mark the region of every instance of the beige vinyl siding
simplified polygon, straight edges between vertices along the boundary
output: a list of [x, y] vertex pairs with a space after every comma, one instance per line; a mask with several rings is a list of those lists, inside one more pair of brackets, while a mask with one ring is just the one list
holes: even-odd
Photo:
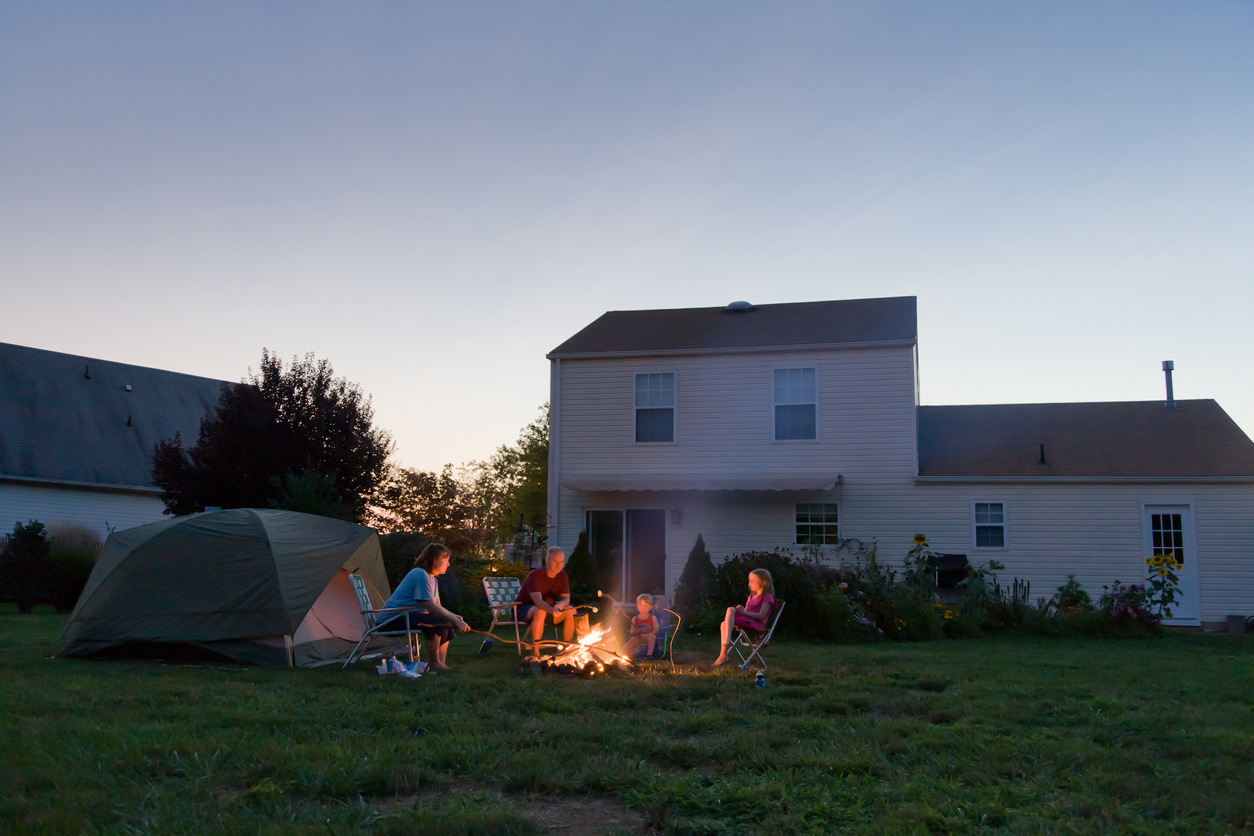
[[[1144, 580], [1143, 504], [1184, 504], [1193, 505], [1202, 621], [1222, 621], [1226, 614], [1254, 614], [1254, 485], [1007, 484], [916, 485], [913, 501], [902, 495], [902, 506], [911, 509], [919, 531], [926, 533], [936, 551], [966, 553], [973, 564], [995, 559], [1007, 564], [1002, 578], [1018, 577], [1032, 582], [1032, 599], [1051, 596], [1068, 575], [1073, 573], [1095, 599], [1115, 580], [1130, 583]], [[970, 505], [973, 500], [1005, 501], [1007, 549], [974, 549]], [[908, 548], [905, 530], [897, 536], [897, 548], [889, 554], [900, 555]]]
[[[553, 368], [552, 390], [555, 401], [560, 390], [560, 426], [550, 465], [557, 464], [560, 480], [582, 475], [682, 475], [804, 473], [837, 476], [860, 483], [910, 484], [915, 469], [914, 350], [904, 347], [731, 355], [564, 360]], [[771, 549], [792, 544], [794, 501], [833, 501], [825, 493], [733, 492], [669, 492], [581, 493], [551, 485], [551, 497], [557, 500], [555, 543], [571, 549], [583, 525], [584, 511], [596, 508], [679, 508], [681, 523], [668, 522], [667, 555], [668, 591], [672, 589], [699, 531], [716, 558], [751, 549]], [[773, 438], [773, 369], [815, 366], [818, 389], [818, 440], [777, 442]], [[674, 444], [634, 445], [634, 374], [652, 371], [673, 371], [676, 375], [676, 423]]]
[[[1095, 599], [1112, 581], [1139, 582], [1143, 577], [1143, 504], [1192, 504], [1196, 536], [1201, 622], [1220, 622], [1227, 615], [1254, 615], [1254, 484], [916, 484], [916, 356], [912, 347], [732, 355], [564, 360], [560, 366], [560, 443], [553, 454], [560, 462], [560, 477], [745, 473], [843, 475], [843, 484], [828, 492], [721, 492], [707, 491], [584, 493], [550, 486], [559, 502], [554, 542], [573, 548], [588, 508], [679, 508], [681, 522], [667, 524], [667, 589], [671, 592], [699, 532], [716, 561], [741, 552], [793, 547], [795, 502], [839, 502], [841, 535], [877, 543], [880, 557], [899, 567], [915, 533], [926, 533], [937, 552], [966, 553], [974, 564], [993, 558], [1007, 565], [1000, 578], [1007, 585], [1016, 577], [1032, 582], [1031, 598], [1049, 597], [1073, 573]], [[772, 368], [805, 366], [818, 369], [818, 441], [776, 443], [772, 441]], [[633, 445], [633, 374], [648, 371], [676, 372], [676, 442], [664, 445]], [[1007, 549], [974, 549], [971, 502], [1005, 502]]]
[[0, 533], [11, 532], [15, 521], [24, 523], [32, 519], [48, 524], [55, 522], [76, 522], [107, 536], [109, 529], [120, 530], [164, 519], [164, 506], [157, 494], [145, 494], [99, 491], [77, 488], [61, 488], [11, 483], [0, 483]]
[[[912, 347], [816, 352], [566, 360], [561, 363], [560, 465], [562, 478], [607, 473], [626, 475], [802, 472], [835, 474], [844, 468], [865, 469], [873, 465], [880, 474], [912, 475], [914, 438]], [[818, 374], [818, 441], [773, 441], [773, 368], [815, 366]], [[633, 384], [636, 372], [673, 371], [676, 375], [675, 443], [662, 445], [634, 444]]]
[[[973, 565], [996, 559], [1007, 566], [999, 575], [1006, 586], [1016, 577], [1031, 582], [1031, 600], [1050, 596], [1073, 573], [1096, 601], [1104, 584], [1140, 582], [1144, 578], [1142, 511], [1144, 503], [1191, 504], [1194, 510], [1202, 622], [1220, 622], [1228, 615], [1254, 615], [1254, 485], [945, 485], [883, 484], [848, 480], [841, 491], [806, 493], [675, 493], [663, 495], [683, 511], [681, 524], [671, 526], [667, 576], [672, 586], [699, 531], [716, 561], [737, 553], [793, 546], [793, 503], [840, 501], [841, 535], [877, 543], [880, 558], [900, 567], [914, 533], [926, 533], [935, 551], [967, 554]], [[972, 541], [971, 501], [988, 500], [1005, 502], [1007, 549], [975, 549]], [[596, 500], [612, 508], [616, 495], [596, 495]]]

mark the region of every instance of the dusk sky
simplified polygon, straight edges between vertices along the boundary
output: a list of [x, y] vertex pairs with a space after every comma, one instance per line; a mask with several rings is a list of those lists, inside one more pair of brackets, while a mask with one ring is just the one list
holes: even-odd
[[0, 284], [5, 302], [0, 341], [232, 380], [258, 365], [263, 346], [285, 357], [312, 351], [373, 396], [377, 423], [394, 433], [400, 463], [427, 469], [484, 457], [515, 437], [549, 395], [546, 353], [604, 311], [917, 295], [922, 402], [931, 404], [1162, 399], [1161, 359], [1174, 359], [1177, 398], [1213, 398], [1254, 435], [1251, 334], [1254, 309], [1254, 2], [848, 3], [36, 3], [0, 3]]

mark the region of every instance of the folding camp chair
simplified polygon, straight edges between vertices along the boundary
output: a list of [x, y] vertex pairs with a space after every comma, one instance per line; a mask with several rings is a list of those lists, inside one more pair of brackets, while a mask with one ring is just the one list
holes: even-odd
[[363, 577], [358, 574], [349, 574], [358, 600], [364, 624], [366, 628], [361, 638], [342, 667], [343, 669], [356, 660], [359, 649], [363, 654], [373, 639], [380, 636], [391, 637], [406, 636], [409, 649], [410, 662], [418, 661], [418, 652], [408, 618], [403, 620], [404, 626], [383, 630], [392, 614], [406, 612], [411, 608], [375, 608]]
[[[494, 617], [488, 632], [492, 634], [497, 626], [515, 626], [518, 654], [523, 654], [519, 627], [527, 623], [519, 619], [517, 609], [519, 605], [517, 600], [521, 587], [519, 579], [515, 577], [483, 577], [483, 587]], [[504, 620], [507, 615], [509, 620]]]
[[785, 605], [784, 601], [776, 600], [765, 622], [765, 628], [760, 631], [749, 631], [739, 627], [734, 627], [734, 636], [729, 645], [743, 661], [738, 667], [742, 669], [747, 669], [752, 659], [756, 657], [764, 669], [768, 668], [760, 653], [761, 649], [767, 646], [772, 636]]
[[653, 613], [658, 621], [658, 635], [654, 650], [653, 659], [665, 659], [670, 651], [670, 646], [673, 639], [675, 626], [669, 610], [670, 604], [668, 597], [664, 595], [656, 595], [654, 599]]

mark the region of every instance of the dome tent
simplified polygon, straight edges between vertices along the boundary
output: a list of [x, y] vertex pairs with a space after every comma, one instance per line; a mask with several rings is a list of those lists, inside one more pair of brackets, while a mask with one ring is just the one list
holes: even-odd
[[62, 636], [62, 657], [128, 657], [231, 660], [269, 666], [312, 665], [346, 657], [365, 629], [348, 573], [360, 573], [383, 599], [390, 594], [376, 532], [371, 528], [325, 517], [267, 509], [235, 509], [182, 516], [110, 534]]

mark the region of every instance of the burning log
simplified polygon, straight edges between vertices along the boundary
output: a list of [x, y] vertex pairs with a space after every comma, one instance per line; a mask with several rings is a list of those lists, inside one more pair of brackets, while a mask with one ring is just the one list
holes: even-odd
[[630, 660], [606, 646], [605, 642], [613, 639], [608, 630], [598, 626], [574, 643], [558, 642], [545, 642], [544, 645], [557, 645], [557, 652], [550, 656], [543, 657], [537, 660], [541, 670], [553, 670], [564, 673], [585, 676], [590, 678], [619, 666], [629, 668], [632, 664]]

